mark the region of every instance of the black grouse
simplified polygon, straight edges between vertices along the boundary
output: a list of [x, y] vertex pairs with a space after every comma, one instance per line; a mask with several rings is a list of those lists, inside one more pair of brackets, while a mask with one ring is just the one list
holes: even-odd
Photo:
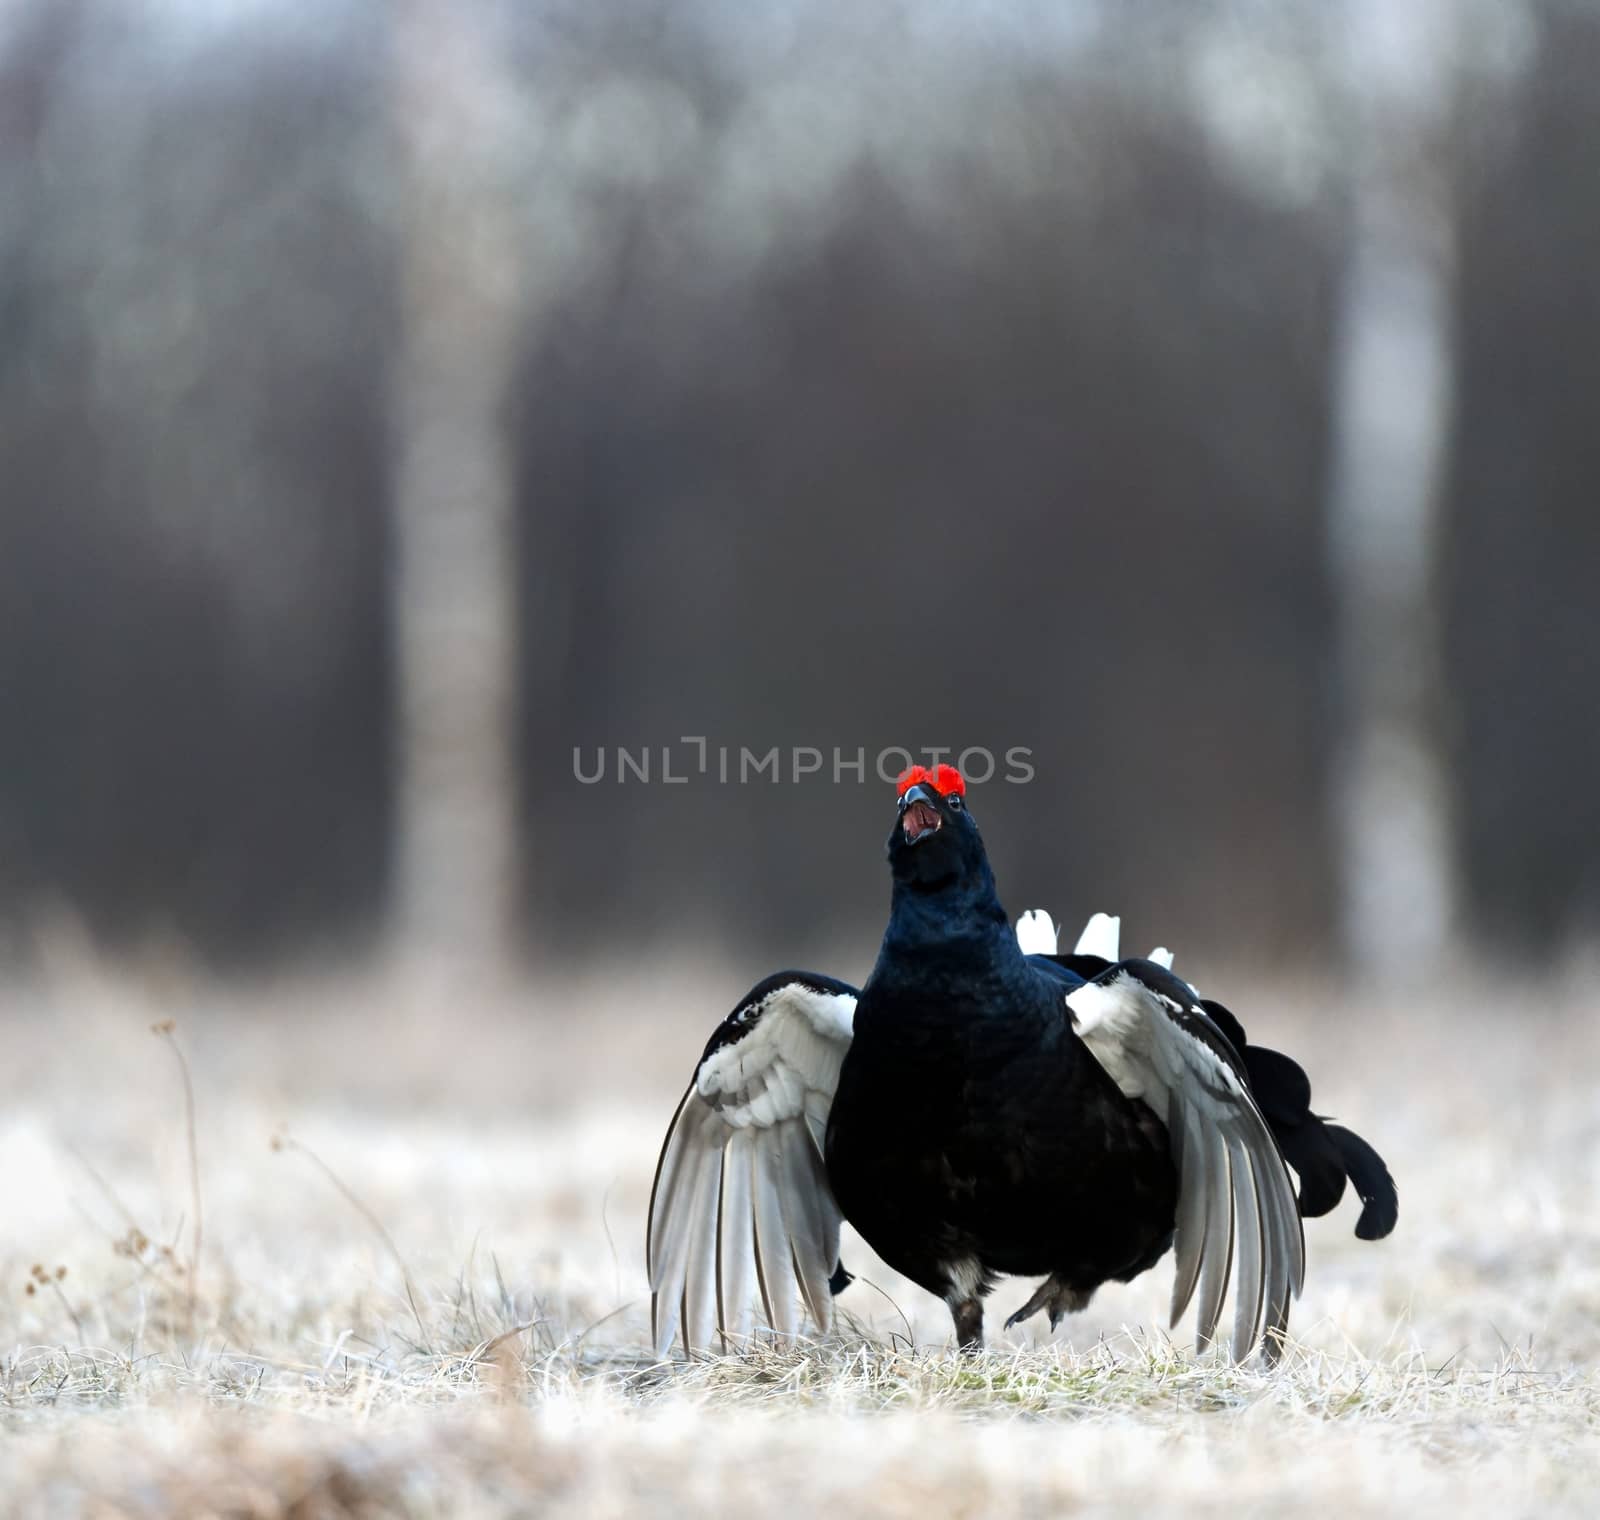
[[1014, 930], [1003, 908], [959, 772], [947, 765], [904, 774], [887, 852], [893, 880], [890, 920], [865, 988], [794, 970], [762, 980], [713, 1033], [666, 1136], [651, 1198], [647, 1244], [656, 1351], [733, 1348], [758, 1331], [797, 1335], [805, 1312], [826, 1331], [833, 1295], [851, 1280], [838, 1258], [843, 1219], [892, 1267], [948, 1303], [961, 1347], [982, 1347], [983, 1299], [1001, 1273], [1046, 1278], [1007, 1325], [1045, 1310], [1053, 1326], [1109, 1280], [1129, 1281], [1176, 1247], [1173, 1324], [1198, 1292], [1197, 1344], [1212, 1342], [1230, 1275], [1235, 1278], [1231, 1354], [1277, 1356], [1305, 1266], [1301, 1218], [1330, 1212], [1351, 1181], [1364, 1204], [1355, 1233], [1365, 1240], [1387, 1236], [1397, 1220], [1397, 1192], [1382, 1159], [1360, 1137], [1311, 1113], [1307, 1076], [1287, 1056], [1249, 1044], [1237, 1018], [1172, 973], [1167, 954], [1118, 961], [1117, 921], [1097, 914], [1073, 954], [1060, 956], [1046, 915], [1026, 914]]

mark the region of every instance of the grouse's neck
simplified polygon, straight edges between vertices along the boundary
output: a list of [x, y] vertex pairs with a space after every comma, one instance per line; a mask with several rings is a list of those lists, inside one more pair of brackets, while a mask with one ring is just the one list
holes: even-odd
[[898, 881], [894, 883], [890, 917], [873, 975], [874, 979], [906, 983], [947, 978], [953, 970], [990, 975], [1020, 972], [1025, 964], [1006, 913], [998, 897], [991, 871], [985, 863], [980, 871], [971, 872], [933, 891]]

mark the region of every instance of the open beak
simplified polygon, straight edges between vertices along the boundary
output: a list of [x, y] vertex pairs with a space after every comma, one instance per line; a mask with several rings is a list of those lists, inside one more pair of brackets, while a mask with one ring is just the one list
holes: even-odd
[[901, 800], [901, 828], [907, 845], [914, 844], [938, 831], [942, 825], [936, 794], [928, 787], [919, 783], [908, 790]]

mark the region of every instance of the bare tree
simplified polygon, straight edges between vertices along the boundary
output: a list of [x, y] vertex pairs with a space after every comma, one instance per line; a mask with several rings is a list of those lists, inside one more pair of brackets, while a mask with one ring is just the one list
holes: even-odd
[[398, 660], [399, 808], [393, 932], [404, 955], [499, 963], [512, 927], [515, 825], [512, 720], [515, 698], [514, 581], [510, 456], [503, 433], [503, 400], [514, 355], [519, 305], [518, 244], [507, 188], [508, 117], [513, 88], [486, 6], [440, 0], [411, 0], [398, 13], [393, 35], [392, 111], [401, 160], [402, 337], [393, 400], [396, 451], [393, 619]]
[[1418, 0], [1400, 7], [1383, 0], [1349, 0], [1345, 13], [1348, 83], [1359, 147], [1353, 198], [1353, 237], [1341, 295], [1334, 359], [1335, 448], [1330, 503], [1331, 557], [1340, 617], [1343, 762], [1333, 765], [1335, 834], [1341, 845], [1343, 940], [1352, 959], [1379, 976], [1430, 963], [1450, 942], [1458, 900], [1448, 769], [1442, 743], [1436, 599], [1441, 488], [1451, 429], [1454, 246], [1448, 177], [1439, 149], [1454, 77], [1457, 13], [1454, 0]]

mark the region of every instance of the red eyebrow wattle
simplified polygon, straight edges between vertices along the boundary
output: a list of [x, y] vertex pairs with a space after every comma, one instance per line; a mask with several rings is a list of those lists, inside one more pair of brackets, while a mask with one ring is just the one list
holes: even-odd
[[943, 796], [957, 795], [964, 796], [966, 788], [965, 780], [956, 768], [947, 764], [940, 764], [932, 771], [921, 765], [914, 765], [901, 772], [897, 780], [897, 796], [903, 796], [913, 786], [920, 783], [931, 785]]
[[897, 796], [902, 796], [914, 785], [925, 782], [934, 783], [934, 776], [922, 765], [913, 765], [902, 772], [897, 781]]

